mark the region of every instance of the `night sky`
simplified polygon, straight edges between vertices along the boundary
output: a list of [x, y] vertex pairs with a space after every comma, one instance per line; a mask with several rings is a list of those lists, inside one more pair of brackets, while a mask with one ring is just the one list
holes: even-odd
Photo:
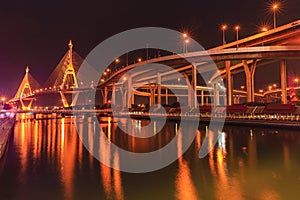
[[[229, 26], [227, 33], [227, 41], [234, 41], [235, 33], [232, 28], [237, 24], [241, 25], [240, 37], [245, 37], [258, 32], [262, 24], [267, 23], [272, 27], [272, 13], [269, 8], [269, 2], [265, 0], [249, 0], [245, 1], [237, 0], [211, 0], [207, 1], [195, 0], [180, 1], [176, 0], [144, 1], [131, 0], [123, 1], [105, 1], [101, 0], [95, 1], [64, 1], [60, 0], [42, 1], [32, 0], [20, 1], [13, 0], [1, 2], [0, 10], [0, 64], [1, 68], [0, 79], [0, 95], [6, 95], [13, 96], [24, 74], [25, 66], [30, 65], [31, 73], [42, 85], [68, 49], [67, 43], [72, 38], [75, 51], [84, 57], [96, 46], [102, 41], [109, 37], [122, 31], [134, 28], [149, 26], [163, 27], [181, 31], [188, 31], [193, 38], [206, 48], [217, 46], [222, 42], [220, 27], [225, 21]], [[300, 11], [299, 0], [285, 0], [282, 4], [282, 8], [278, 16], [278, 26], [298, 19]]]

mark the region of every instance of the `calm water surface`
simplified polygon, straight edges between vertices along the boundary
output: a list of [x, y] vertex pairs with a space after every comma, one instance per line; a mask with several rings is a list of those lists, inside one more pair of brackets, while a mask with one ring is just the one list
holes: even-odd
[[[74, 123], [75, 118], [49, 119], [38, 120], [22, 119], [17, 121], [9, 143], [8, 150], [0, 163], [0, 199], [32, 200], [39, 199], [120, 199], [136, 200], [143, 199], [208, 199], [297, 199], [300, 195], [300, 132], [288, 130], [260, 129], [248, 127], [223, 127], [226, 134], [225, 146], [216, 146], [210, 154], [202, 159], [197, 158], [199, 151], [206, 134], [205, 127], [200, 126], [194, 141], [186, 153], [174, 163], [167, 167], [155, 172], [140, 174], [123, 173], [103, 165], [88, 152], [83, 145], [78, 135], [85, 129], [90, 130], [94, 125], [93, 118], [78, 119], [80, 124], [77, 132]], [[159, 133], [148, 139], [139, 139], [127, 135], [118, 128], [118, 123], [112, 122], [110, 118], [100, 118], [101, 125], [106, 132], [107, 136], [112, 142], [125, 149], [135, 152], [149, 152], [160, 148], [167, 144], [177, 134], [179, 124], [175, 122], [168, 122]], [[136, 120], [132, 131], [138, 132], [141, 126], [148, 124], [147, 120]], [[127, 119], [119, 119], [119, 125], [126, 128]], [[118, 164], [118, 155], [114, 155], [114, 163]], [[154, 122], [153, 131], [158, 127]], [[92, 139], [89, 145], [94, 145]], [[180, 150], [180, 143], [177, 148]], [[98, 148], [96, 144], [94, 148]]]

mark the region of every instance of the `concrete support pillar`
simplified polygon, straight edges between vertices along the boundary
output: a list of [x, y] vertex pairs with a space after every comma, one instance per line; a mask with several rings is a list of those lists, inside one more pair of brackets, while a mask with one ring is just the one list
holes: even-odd
[[103, 104], [107, 104], [108, 88], [106, 87], [104, 87], [103, 98]]
[[231, 65], [230, 61], [225, 61], [226, 71], [227, 88], [227, 105], [230, 105], [228, 106], [232, 105], [233, 92], [233, 88], [232, 79], [230, 67]]
[[213, 85], [214, 89], [214, 105], [215, 107], [219, 105], [220, 103], [219, 102], [220, 98], [219, 91], [218, 83], [214, 83]]
[[281, 82], [282, 98], [282, 103], [285, 104], [287, 103], [287, 86], [286, 71], [286, 60], [281, 60], [280, 67]]
[[203, 107], [204, 103], [204, 90], [201, 90], [201, 104]]
[[246, 80], [247, 98], [247, 102], [253, 102], [254, 100], [254, 76], [257, 63], [257, 60], [253, 60], [253, 61], [250, 67], [249, 66], [247, 62], [248, 61], [243, 60], [244, 71], [246, 76]]
[[132, 96], [134, 96], [132, 86], [132, 80], [131, 76], [128, 76], [127, 83], [127, 108], [131, 109], [130, 108], [132, 107], [132, 103], [135, 103], [133, 102], [132, 101]]
[[161, 75], [159, 72], [157, 75], [157, 105], [158, 103], [160, 108], [161, 105]]
[[253, 60], [251, 71], [251, 101], [254, 102], [255, 100], [255, 72], [257, 64], [257, 60]]
[[131, 96], [131, 101], [130, 105], [135, 104], [135, 96], [134, 91]]
[[197, 108], [198, 107], [197, 94], [197, 69], [195, 64], [193, 64], [192, 69], [192, 83], [191, 81], [192, 88], [191, 95], [192, 95], [191, 99], [191, 103], [193, 108]]
[[149, 105], [150, 107], [155, 104], [155, 87], [151, 86], [151, 82], [149, 85], [150, 94], [149, 99]]
[[127, 94], [127, 90], [126, 90], [123, 88], [121, 88], [120, 91], [121, 91], [122, 99], [122, 108], [125, 108], [126, 107], [127, 97], [126, 99]]
[[112, 86], [112, 91], [111, 100], [111, 104], [114, 105], [116, 104], [115, 98], [116, 94], [116, 90], [115, 83], [113, 83]]
[[168, 99], [168, 88], [166, 88], [165, 93], [165, 104], [168, 105], [169, 104]]
[[188, 107], [190, 107], [191, 109], [192, 105], [192, 95], [193, 91], [192, 93], [192, 87], [190, 83], [189, 78], [187, 74], [183, 74], [185, 78], [188, 88], [187, 87], [188, 96], [187, 94], [188, 102]]

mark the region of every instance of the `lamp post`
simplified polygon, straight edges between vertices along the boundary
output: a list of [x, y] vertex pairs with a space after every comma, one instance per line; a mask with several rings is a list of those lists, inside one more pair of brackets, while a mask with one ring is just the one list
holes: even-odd
[[299, 80], [300, 79], [296, 78], [295, 77], [294, 82], [296, 86], [297, 88], [298, 86], [298, 84]]
[[[268, 30], [269, 29], [265, 26], [263, 27], [262, 27], [261, 31], [263, 32], [267, 32]], [[262, 37], [262, 46], [264, 46], [264, 37]]]
[[225, 32], [227, 28], [227, 25], [224, 25], [221, 27], [222, 31], [222, 35], [223, 45], [227, 44], [226, 43], [226, 37]]
[[115, 63], [115, 70], [117, 71], [118, 64], [120, 63], [120, 59], [118, 58], [116, 58]]
[[5, 97], [3, 97], [1, 98], [2, 102], [2, 105], [4, 105], [5, 99]]
[[187, 33], [183, 33], [183, 43], [184, 41], [183, 52], [186, 53], [187, 51], [187, 45], [188, 41], [187, 37], [188, 37]]
[[279, 8], [279, 5], [276, 3], [272, 5], [273, 15], [274, 29], [276, 28], [276, 13]]
[[236, 35], [237, 48], [239, 48], [238, 39], [239, 41], [239, 33], [240, 27], [238, 24], [236, 27], [235, 25]]
[[189, 52], [188, 51], [187, 44], [188, 46], [189, 40], [187, 38], [185, 41], [185, 53]]

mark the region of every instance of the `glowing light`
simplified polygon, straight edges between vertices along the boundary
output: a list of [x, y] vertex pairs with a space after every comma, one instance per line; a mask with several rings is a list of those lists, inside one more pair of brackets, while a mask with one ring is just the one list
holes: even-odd
[[185, 38], [189, 35], [187, 33], [183, 33], [183, 37]]
[[267, 32], [268, 30], [268, 28], [267, 27], [263, 27], [262, 30], [263, 32]]
[[276, 11], [279, 10], [279, 4], [275, 2], [274, 5], [273, 3], [271, 7], [273, 11], [273, 17], [274, 29], [275, 29], [277, 25], [276, 24]]
[[114, 61], [117, 63], [121, 62], [120, 61], [120, 59], [118, 58]]
[[269, 88], [267, 89], [272, 90], [272, 86], [271, 85], [267, 87]]
[[143, 60], [140, 58], [138, 58], [138, 62], [141, 62]]
[[238, 42], [239, 38], [239, 33], [240, 27], [238, 24], [236, 27], [235, 25], [236, 35], [237, 47], [236, 45], [237, 49], [239, 46]]
[[221, 30], [222, 28], [222, 38], [223, 42], [222, 40], [224, 46], [226, 44], [225, 31], [227, 29], [227, 25], [222, 25]]
[[273, 4], [272, 8], [274, 9], [272, 10], [276, 10], [280, 7], [279, 6], [278, 4]]

